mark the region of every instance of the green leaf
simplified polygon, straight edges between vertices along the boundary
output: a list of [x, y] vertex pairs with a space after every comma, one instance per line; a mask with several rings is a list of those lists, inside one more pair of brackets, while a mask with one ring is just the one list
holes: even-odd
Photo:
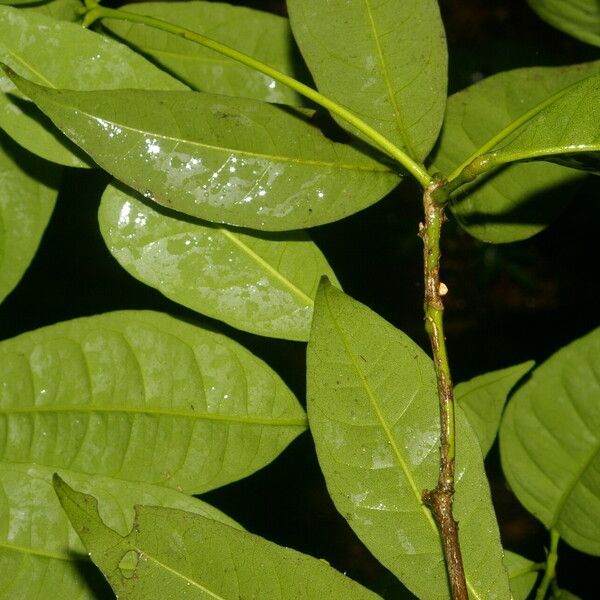
[[[447, 73], [447, 53], [444, 30], [437, 2], [433, 0], [329, 0], [325, 2], [310, 0], [288, 0], [287, 4], [294, 36], [317, 84], [319, 91], [352, 111], [418, 161], [424, 159], [435, 143], [443, 119], [446, 97]], [[342, 127], [348, 127], [347, 123], [340, 120]]]
[[60, 167], [48, 163], [22, 150], [0, 132], [0, 303], [4, 300], [21, 279], [36, 252], [55, 205], [61, 171]]
[[596, 46], [600, 46], [600, 5], [597, 0], [527, 0], [530, 7], [545, 21], [554, 27], [580, 40]]
[[455, 399], [463, 410], [471, 426], [478, 437], [482, 452], [485, 457], [489, 451], [497, 434], [504, 406], [512, 389], [523, 376], [531, 370], [534, 365], [534, 361], [529, 361], [511, 367], [486, 373], [470, 380], [456, 385], [454, 391]]
[[[421, 500], [423, 491], [435, 487], [439, 468], [439, 421], [436, 379], [432, 362], [414, 342], [370, 310], [328, 284], [324, 284], [318, 291], [307, 357], [308, 374], [307, 387], [309, 423], [329, 492], [338, 510], [377, 559], [390, 570], [419, 598], [447, 600], [449, 593], [439, 534], [432, 516]], [[457, 470], [455, 514], [460, 524], [460, 540], [470, 595], [474, 598], [509, 598], [508, 578], [502, 563], [502, 550], [478, 441], [458, 407], [457, 420]]]
[[[185, 85], [165, 73], [125, 46], [83, 28], [79, 25], [60, 21], [37, 11], [26, 11], [0, 6], [0, 61], [31, 80], [51, 87], [84, 90], [126, 88], [169, 89], [185, 89]], [[27, 101], [10, 80], [0, 71], [0, 127], [21, 145], [32, 152], [50, 161], [69, 166], [82, 167], [90, 166], [88, 158], [62, 135], [36, 107]]]
[[512, 595], [510, 600], [526, 600], [534, 585], [538, 576], [535, 563], [515, 553], [504, 550], [504, 564], [509, 576], [510, 590]]
[[[505, 243], [528, 238], [545, 228], [561, 211], [575, 192], [577, 183], [581, 181], [583, 174], [568, 168], [544, 162], [506, 165], [461, 188], [452, 201], [452, 211], [462, 226], [473, 236], [486, 242]], [[519, 117], [560, 90], [599, 71], [600, 62], [567, 67], [529, 68], [505, 72], [485, 79], [450, 97], [440, 141], [433, 160], [435, 167], [446, 175], [468, 159], [477, 155], [478, 149]]]
[[136, 278], [157, 289], [176, 302], [241, 329], [262, 335], [295, 340], [308, 340], [315, 295], [322, 274], [335, 280], [335, 274], [318, 248], [305, 233], [300, 231], [283, 234], [260, 234], [222, 227], [196, 220], [182, 220], [153, 208], [126, 190], [110, 185], [104, 193], [99, 211], [100, 230], [110, 251], [123, 267]]
[[90, 553], [92, 560], [100, 567], [118, 596], [124, 600], [162, 600], [166, 598], [211, 599], [267, 598], [271, 600], [312, 600], [316, 598], [337, 599], [375, 600], [378, 596], [337, 572], [324, 562], [207, 518], [179, 510], [137, 505], [134, 525], [128, 536], [121, 535], [103, 523], [99, 515], [96, 498], [75, 491], [56, 476], [55, 488], [63, 507]]
[[[59, 503], [52, 485], [53, 467], [0, 460], [0, 574], [14, 574], [9, 581], [0, 576], [0, 600], [65, 600], [96, 600], [107, 597], [105, 587], [98, 584], [98, 578], [84, 548]], [[194, 498], [164, 487], [108, 477], [90, 475], [84, 472], [59, 469], [60, 473], [70, 484], [95, 495], [100, 500], [100, 512], [106, 524], [124, 534], [130, 531], [134, 518], [133, 506], [142, 503], [189, 511], [238, 527], [233, 521], [211, 506]]]
[[[218, 94], [247, 97], [272, 102], [300, 106], [304, 104], [303, 98], [289, 88], [267, 76], [200, 45], [172, 34], [142, 24], [125, 22], [114, 19], [103, 19], [102, 25], [137, 50], [150, 57], [196, 90]], [[292, 36], [288, 20], [269, 13], [217, 2], [151, 2], [126, 5], [122, 8], [128, 12], [150, 16], [178, 25], [202, 34], [244, 53], [289, 75], [296, 76], [296, 65], [302, 62]]]
[[43, 4], [35, 4], [30, 7], [25, 7], [20, 10], [23, 11], [30, 11], [39, 13], [61, 21], [74, 22], [81, 20], [81, 14], [79, 11], [83, 5], [79, 0], [52, 0]]
[[580, 597], [564, 589], [557, 588], [552, 591], [551, 600], [581, 600]]
[[33, 331], [0, 343], [0, 412], [8, 425], [2, 433], [0, 460], [28, 463], [165, 486], [187, 493], [202, 493], [248, 475], [268, 464], [305, 428], [305, 413], [280, 378], [268, 366], [230, 339], [158, 313], [142, 311], [123, 311], [70, 321]]
[[132, 90], [97, 92], [56, 91], [36, 85], [13, 74], [13, 80], [72, 140], [83, 148], [98, 164], [120, 180], [156, 202], [178, 211], [210, 221], [272, 231], [305, 228], [341, 219], [378, 201], [398, 183], [399, 177], [387, 167], [347, 145], [332, 142], [307, 121], [307, 115], [299, 111], [251, 99], [212, 95], [196, 92], [167, 92]]
[[555, 529], [566, 542], [581, 551], [596, 555], [600, 554], [600, 416], [598, 409], [600, 402], [600, 328], [562, 348], [536, 369], [530, 379], [518, 389], [508, 404], [500, 429], [500, 447], [503, 468], [509, 483], [522, 504], [549, 529]]

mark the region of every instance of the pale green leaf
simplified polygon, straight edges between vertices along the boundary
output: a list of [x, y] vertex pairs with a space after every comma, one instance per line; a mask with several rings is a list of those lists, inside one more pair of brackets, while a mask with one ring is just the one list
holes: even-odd
[[201, 493], [251, 474], [273, 460], [305, 427], [305, 413], [282, 381], [268, 366], [228, 338], [156, 312], [123, 311], [74, 320], [33, 331], [0, 343], [0, 412], [6, 424], [0, 440], [0, 460], [27, 463], [165, 486], [187, 493]]
[[[253, 98], [266, 101], [299, 106], [304, 103], [301, 96], [284, 85], [261, 73], [200, 45], [170, 33], [138, 23], [133, 23], [111, 19], [103, 19], [103, 26], [133, 47], [166, 68], [194, 89], [206, 92]], [[273, 14], [218, 2], [191, 1], [187, 2], [149, 2], [126, 5], [121, 8], [129, 12], [151, 16], [202, 34], [252, 57], [288, 75], [297, 76], [295, 67], [301, 60], [292, 36], [288, 20]]]
[[600, 3], [596, 0], [528, 0], [528, 4], [546, 22], [560, 30], [580, 40], [596, 46], [600, 46]]
[[[307, 396], [310, 427], [329, 492], [338, 510], [377, 559], [393, 573], [419, 598], [430, 600], [447, 600], [449, 593], [439, 533], [432, 516], [421, 500], [423, 491], [435, 487], [439, 468], [439, 420], [436, 379], [432, 362], [414, 342], [370, 310], [326, 283], [319, 289], [307, 355]], [[502, 563], [502, 550], [478, 441], [459, 407], [457, 415], [457, 465], [455, 515], [460, 524], [460, 539], [470, 597], [489, 600], [509, 598], [508, 577]]]
[[62, 21], [74, 22], [79, 21], [82, 17], [81, 13], [79, 12], [83, 5], [79, 0], [50, 0], [52, 1], [41, 4], [34, 4], [30, 7], [25, 7], [20, 10], [24, 11], [33, 11], [53, 18]]
[[530, 379], [518, 389], [508, 404], [500, 429], [500, 447], [503, 468], [509, 483], [522, 504], [549, 529], [555, 529], [566, 542], [585, 553], [600, 555], [600, 410], [600, 328], [591, 333], [562, 348], [536, 369]]
[[526, 600], [534, 585], [538, 576], [538, 572], [535, 563], [515, 553], [504, 550], [504, 564], [509, 576], [510, 591], [512, 595], [511, 600]]
[[64, 508], [91, 555], [92, 560], [100, 567], [118, 596], [122, 600], [207, 599], [237, 600], [243, 598], [262, 598], [272, 600], [313, 600], [317, 598], [332, 600], [375, 600], [378, 596], [337, 572], [322, 561], [267, 541], [259, 537], [192, 513], [159, 507], [137, 506], [134, 525], [129, 534], [124, 537], [102, 522], [95, 498], [75, 491], [57, 477], [55, 481], [55, 489]]
[[[53, 467], [43, 466], [30, 462], [0, 461], [0, 600], [97, 600], [107, 597], [103, 586], [98, 586], [98, 576], [91, 576], [94, 569], [82, 544], [61, 507], [52, 486]], [[193, 512], [235, 526], [233, 521], [206, 503], [171, 489], [160, 486], [89, 474], [78, 470], [59, 469], [60, 476], [77, 488], [93, 494], [99, 499], [102, 518], [111, 527], [124, 534], [130, 530], [134, 519], [133, 505], [140, 504], [163, 506]], [[9, 573], [14, 575], [9, 578], [2, 576]]]
[[88, 92], [58, 91], [36, 85], [13, 74], [19, 86], [64, 132], [99, 164], [118, 179], [158, 203], [192, 216], [215, 222], [273, 231], [298, 229], [335, 221], [377, 202], [398, 183], [399, 177], [386, 166], [347, 145], [332, 142], [308, 122], [309, 117], [300, 111], [251, 99], [212, 95], [196, 92], [167, 92], [132, 90]]
[[24, 151], [13, 143], [0, 130], [0, 303], [11, 292], [20, 280], [34, 256], [53, 210], [57, 195], [61, 169], [42, 160]]
[[[447, 53], [444, 30], [437, 2], [433, 0], [340, 0], [288, 0], [287, 4], [294, 35], [320, 92], [351, 110], [416, 160], [423, 160], [434, 145], [442, 123], [446, 97], [447, 75]], [[345, 121], [339, 121], [343, 127], [349, 127]]]
[[[530, 237], [545, 228], [568, 203], [583, 175], [575, 170], [544, 162], [506, 165], [465, 186], [453, 197], [452, 211], [464, 228], [472, 235], [484, 241], [498, 243], [510, 242]], [[462, 163], [477, 154], [477, 150], [519, 117], [560, 90], [600, 70], [600, 62], [567, 67], [529, 68], [505, 72], [485, 79], [450, 97], [439, 146], [434, 157], [434, 166], [447, 176]]]
[[311, 323], [315, 294], [322, 274], [335, 281], [335, 275], [322, 253], [306, 233], [300, 231], [281, 234], [260, 234], [218, 226], [198, 220], [183, 220], [155, 209], [127, 190], [110, 185], [104, 193], [99, 211], [100, 230], [110, 251], [123, 267], [136, 278], [157, 289], [176, 302], [241, 329], [262, 335], [295, 340], [307, 340]]
[[529, 361], [524, 363], [503, 369], [486, 373], [470, 380], [456, 385], [454, 391], [455, 399], [461, 407], [478, 438], [484, 457], [488, 453], [496, 437], [505, 403], [511, 390], [517, 383], [535, 365], [534, 361]]
[[[24, 11], [0, 5], [0, 61], [31, 80], [51, 87], [84, 90], [125, 88], [170, 89], [185, 89], [185, 85], [171, 77], [125, 46], [81, 27], [77, 24], [60, 21], [38, 11]], [[25, 99], [10, 80], [0, 71], [0, 127], [25, 148], [46, 159], [63, 165], [81, 167], [90, 166], [89, 160], [79, 149], [66, 139], [36, 107]]]

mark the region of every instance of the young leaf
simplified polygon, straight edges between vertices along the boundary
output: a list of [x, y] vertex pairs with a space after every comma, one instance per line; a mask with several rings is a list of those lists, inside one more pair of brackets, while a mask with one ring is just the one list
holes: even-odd
[[56, 476], [55, 488], [62, 505], [94, 561], [105, 575], [118, 597], [124, 600], [162, 600], [169, 598], [232, 600], [242, 598], [263, 598], [271, 600], [311, 600], [318, 598], [337, 600], [375, 600], [378, 596], [337, 572], [322, 561], [267, 541], [259, 537], [192, 513], [157, 507], [137, 506], [134, 524], [128, 536], [121, 535], [103, 523], [98, 512], [96, 498], [75, 491]]
[[[486, 242], [505, 243], [528, 238], [545, 228], [568, 203], [583, 175], [577, 171], [545, 162], [506, 165], [464, 186], [453, 196], [451, 208], [461, 225], [473, 236]], [[450, 97], [439, 145], [434, 156], [434, 166], [446, 175], [470, 157], [476, 156], [480, 147], [522, 115], [565, 87], [600, 71], [600, 62], [565, 67], [529, 68], [505, 72], [485, 79]]]
[[[25, 463], [0, 461], [1, 496], [0, 506], [0, 599], [88, 600], [112, 597], [99, 582], [85, 550], [58, 501], [52, 485], [53, 468], [37, 465], [31, 461]], [[114, 478], [90, 475], [84, 472], [60, 469], [60, 474], [71, 484], [99, 498], [102, 517], [109, 526], [123, 534], [130, 530], [134, 519], [133, 505], [142, 503], [189, 511], [239, 527], [222, 513], [204, 502], [165, 487]], [[9, 581], [5, 577], [8, 573], [13, 574]]]
[[548, 529], [556, 529], [564, 540], [581, 551], [596, 555], [600, 554], [600, 454], [600, 415], [598, 408], [600, 401], [600, 374], [598, 363], [600, 352], [600, 328], [562, 348], [534, 371], [531, 379], [518, 389], [508, 404], [500, 429], [500, 446], [503, 469], [514, 492], [526, 508], [542, 521]]
[[[31, 80], [51, 87], [84, 90], [125, 88], [168, 89], [186, 89], [185, 85], [165, 73], [125, 46], [83, 28], [76, 24], [59, 21], [38, 11], [24, 11], [0, 5], [0, 61]], [[89, 160], [78, 148], [68, 141], [36, 107], [27, 101], [10, 80], [0, 70], [0, 127], [21, 145], [32, 152], [50, 161], [69, 166], [82, 167], [90, 166]]]
[[508, 573], [511, 593], [511, 600], [526, 600], [528, 597], [538, 577], [538, 573], [533, 562], [515, 553], [504, 550], [504, 564]]
[[210, 221], [272, 231], [290, 230], [314, 226], [343, 218], [377, 202], [398, 183], [399, 177], [387, 167], [349, 146], [332, 142], [307, 121], [306, 113], [255, 100], [190, 92], [167, 92], [132, 90], [89, 92], [57, 91], [34, 84], [13, 74], [12, 79], [64, 132], [100, 165], [121, 181], [153, 200], [175, 210]]
[[[213, 51], [183, 38], [142, 24], [125, 22], [114, 19], [106, 19], [101, 22], [109, 31], [180, 78], [194, 89], [212, 93], [253, 98], [266, 101], [299, 106], [304, 104], [302, 97], [287, 87], [267, 76]], [[296, 65], [301, 62], [287, 19], [268, 13], [243, 7], [216, 2], [191, 1], [187, 2], [149, 2], [122, 6], [125, 11], [155, 17], [200, 33], [240, 51], [286, 74], [295, 76]]]
[[0, 131], [0, 303], [11, 292], [20, 280], [35, 254], [54, 207], [57, 195], [61, 169], [24, 151], [10, 141], [4, 133]]
[[600, 46], [600, 5], [597, 0], [527, 0], [530, 7], [545, 21], [554, 27], [580, 40], [596, 46]]
[[[312, 0], [288, 0], [287, 4], [294, 36], [317, 84], [320, 92], [347, 107], [417, 160], [423, 160], [435, 143], [443, 118], [446, 96], [447, 72], [447, 54], [445, 36], [437, 2], [433, 0], [331, 0], [320, 2]], [[340, 121], [342, 127], [348, 127], [347, 123]]]
[[123, 267], [135, 277], [160, 291], [175, 302], [244, 330], [267, 336], [296, 340], [308, 340], [315, 293], [322, 274], [336, 280], [333, 271], [316, 245], [301, 231], [284, 234], [258, 234], [214, 225], [206, 222], [179, 219], [153, 208], [129, 191], [110, 185], [104, 193], [99, 211], [100, 230], [110, 251]]
[[534, 365], [534, 361], [530, 361], [503, 369], [486, 373], [468, 381], [457, 384], [454, 391], [454, 397], [464, 412], [479, 441], [483, 455], [487, 455], [496, 437], [505, 403], [511, 390], [524, 375], [529, 372]]
[[169, 487], [188, 493], [201, 493], [241, 478], [270, 463], [305, 427], [305, 415], [293, 395], [274, 372], [242, 347], [227, 338], [158, 313], [139, 311], [123, 311], [70, 321], [37, 330], [0, 343], [0, 411], [8, 424], [2, 433], [0, 460], [35, 464]]
[[[435, 600], [448, 599], [449, 591], [439, 534], [431, 513], [422, 502], [422, 492], [435, 486], [439, 468], [439, 420], [436, 380], [432, 362], [414, 342], [370, 310], [326, 283], [318, 291], [307, 355], [307, 391], [309, 423], [329, 492], [338, 510], [377, 559], [395, 574], [417, 597]], [[478, 441], [459, 408], [457, 415], [457, 470], [455, 515], [460, 524], [460, 540], [470, 595], [474, 598], [509, 598], [508, 576], [502, 564], [502, 550]]]

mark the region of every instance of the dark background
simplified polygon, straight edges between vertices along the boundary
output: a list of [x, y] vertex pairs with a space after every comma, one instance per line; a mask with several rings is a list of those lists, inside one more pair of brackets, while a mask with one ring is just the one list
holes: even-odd
[[[529, 359], [541, 361], [562, 346], [598, 326], [598, 267], [597, 224], [600, 220], [597, 180], [592, 179], [572, 204], [545, 232], [527, 241], [506, 245], [485, 245], [462, 232], [451, 219], [444, 230], [443, 278], [449, 288], [446, 317], [448, 343], [455, 382]], [[129, 277], [109, 254], [97, 229], [96, 214], [100, 196], [109, 178], [101, 172], [70, 170], [64, 178], [64, 187], [38, 253], [21, 283], [0, 307], [0, 335], [2, 339], [58, 321], [118, 309], [151, 309], [165, 311], [204, 323], [211, 321], [168, 301], [161, 294]], [[390, 598], [402, 597], [391, 577], [365, 549], [330, 503], [309, 434], [303, 434], [272, 464], [253, 476], [202, 496], [252, 531], [278, 543], [324, 558], [341, 571]], [[312, 230], [313, 236], [331, 263], [347, 293], [366, 304], [428, 348], [422, 324], [421, 242], [416, 235], [420, 214], [418, 189], [409, 181], [390, 197], [356, 216]], [[541, 22], [523, 1], [448, 0], [441, 3], [449, 40], [451, 93], [495, 72], [523, 66], [568, 64], [600, 58], [600, 51], [566, 36]], [[544, 560], [545, 529], [519, 505], [502, 478], [496, 446], [486, 462], [505, 547], [537, 561]], [[215, 322], [217, 328], [239, 341], [273, 366], [303, 402], [305, 345], [246, 334]], [[558, 572], [559, 584], [585, 599], [597, 598], [599, 560], [560, 544]], [[279, 0], [233, 2], [284, 14], [286, 4]]]

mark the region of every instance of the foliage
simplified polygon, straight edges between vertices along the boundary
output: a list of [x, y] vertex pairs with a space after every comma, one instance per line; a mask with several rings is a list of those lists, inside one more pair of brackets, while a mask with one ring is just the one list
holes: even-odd
[[[53, 0], [44, 4], [0, 2], [0, 301], [17, 286], [35, 254], [64, 182], [79, 170], [104, 170], [111, 179], [102, 195], [97, 221], [107, 250], [129, 274], [199, 316], [188, 321], [148, 310], [101, 313], [41, 327], [0, 343], [0, 598], [101, 600], [112, 597], [96, 566], [119, 598], [379, 598], [320, 560], [262, 539], [195, 495], [219, 488], [264, 468], [308, 427], [332, 502], [366, 547], [405, 587], [401, 593], [425, 599], [570, 598], [555, 576], [560, 540], [591, 555], [600, 556], [600, 414], [600, 328], [569, 344], [538, 366], [530, 361], [479, 375], [452, 388], [443, 325], [444, 284], [440, 280], [440, 236], [447, 206], [465, 232], [485, 242], [506, 243], [532, 237], [555, 220], [588, 174], [599, 174], [600, 61], [568, 66], [523, 68], [496, 74], [447, 97], [448, 57], [441, 14], [435, 0], [287, 0], [288, 18], [214, 2], [139, 3], [116, 10], [74, 0]], [[402, 331], [344, 292], [330, 263], [306, 230], [362, 212], [391, 193], [401, 197], [410, 178], [422, 187], [426, 330], [432, 346], [432, 358]], [[517, 498], [550, 532], [549, 552], [542, 566], [503, 548], [483, 461], [498, 436], [503, 470]], [[307, 343], [307, 414], [275, 370], [231, 338], [198, 323], [201, 314], [251, 334]], [[579, 38], [597, 44], [600, 19], [581, 2], [530, 1], [543, 18]]]

